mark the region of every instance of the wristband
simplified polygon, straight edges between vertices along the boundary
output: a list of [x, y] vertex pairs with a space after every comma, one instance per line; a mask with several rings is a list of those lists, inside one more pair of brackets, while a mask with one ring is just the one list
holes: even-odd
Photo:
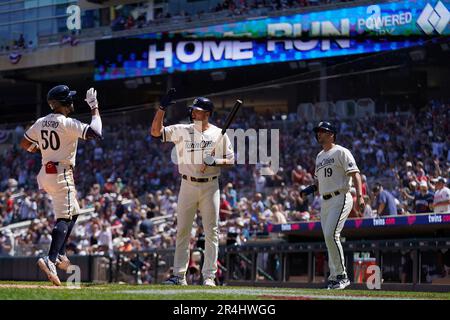
[[303, 190], [301, 192], [307, 195], [308, 195], [317, 191], [318, 190], [316, 185], [311, 185], [307, 187]]

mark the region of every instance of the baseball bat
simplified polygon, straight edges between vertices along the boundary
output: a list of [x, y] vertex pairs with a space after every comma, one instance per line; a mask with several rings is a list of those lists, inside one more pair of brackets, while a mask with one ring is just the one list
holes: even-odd
[[242, 100], [238, 99], [235, 103], [231, 111], [228, 116], [222, 129], [220, 138], [217, 140], [213, 147], [211, 155], [215, 156], [215, 151], [217, 146], [222, 142], [224, 135], [234, 119], [239, 109], [243, 103]]

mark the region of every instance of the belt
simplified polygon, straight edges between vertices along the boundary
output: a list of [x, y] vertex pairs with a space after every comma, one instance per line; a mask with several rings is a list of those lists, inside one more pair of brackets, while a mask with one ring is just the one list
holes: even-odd
[[[50, 161], [47, 163], [52, 162], [55, 166], [59, 166], [60, 164], [60, 162], [54, 162]], [[73, 166], [72, 165], [68, 165], [70, 168], [71, 169], [73, 170]], [[62, 163], [61, 165], [63, 165]]]
[[336, 191], [325, 195], [323, 195], [323, 199], [326, 200], [328, 200], [334, 196], [337, 196], [341, 193], [338, 191]]
[[199, 178], [191, 177], [186, 175], [182, 175], [182, 178], [189, 181], [196, 182], [200, 182], [202, 183], [212, 181], [218, 178], [218, 176], [216, 176], [208, 178]]

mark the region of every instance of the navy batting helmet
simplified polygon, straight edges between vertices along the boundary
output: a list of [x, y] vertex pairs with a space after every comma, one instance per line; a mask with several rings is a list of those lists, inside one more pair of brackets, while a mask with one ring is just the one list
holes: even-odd
[[201, 97], [197, 97], [199, 98], [194, 99], [193, 103], [191, 107], [193, 109], [205, 111], [208, 111], [212, 113], [214, 109], [214, 106], [212, 102], [207, 98]]
[[194, 99], [193, 103], [189, 108], [189, 114], [191, 121], [193, 120], [192, 116], [192, 112], [194, 109], [203, 111], [207, 111], [210, 112], [211, 115], [214, 110], [214, 106], [212, 102], [207, 98], [203, 97], [199, 97], [195, 99]]
[[320, 130], [324, 130], [334, 134], [334, 140], [336, 140], [336, 136], [337, 132], [336, 128], [329, 122], [325, 121], [321, 121], [313, 130], [315, 133], [317, 139], [317, 132]]
[[76, 91], [71, 91], [67, 85], [59, 85], [54, 87], [50, 90], [49, 91], [47, 95], [47, 101], [57, 101], [65, 105], [70, 105], [73, 101], [73, 97], [76, 93]]

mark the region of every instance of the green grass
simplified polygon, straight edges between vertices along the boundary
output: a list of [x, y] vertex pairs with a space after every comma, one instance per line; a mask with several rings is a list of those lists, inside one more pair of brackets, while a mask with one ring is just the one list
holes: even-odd
[[[156, 285], [133, 285], [111, 284], [82, 284], [80, 289], [71, 289], [66, 287], [52, 288], [49, 282], [13, 282], [0, 282], [0, 300], [119, 300], [238, 300], [281, 299], [366, 299], [374, 300], [379, 299], [438, 299], [450, 300], [450, 293], [412, 292], [380, 291], [358, 290], [332, 291], [313, 289], [260, 288], [250, 287], [224, 287], [206, 288], [202, 286], [196, 286], [180, 287]], [[18, 286], [28, 286], [22, 289]]]

